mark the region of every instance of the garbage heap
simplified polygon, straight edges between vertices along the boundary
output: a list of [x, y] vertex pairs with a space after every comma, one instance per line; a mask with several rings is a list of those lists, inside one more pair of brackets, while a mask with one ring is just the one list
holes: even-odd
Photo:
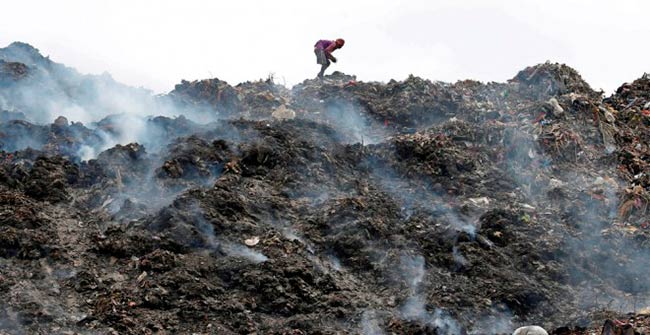
[[[648, 280], [648, 142], [650, 84], [647, 76], [625, 85], [609, 98], [592, 90], [570, 66], [548, 63], [526, 68], [506, 83], [484, 83], [468, 80], [450, 84], [414, 77], [386, 83], [364, 82], [340, 72], [287, 89], [269, 79], [232, 86], [219, 79], [181, 82], [171, 93], [156, 98], [149, 115], [135, 117], [127, 112], [102, 116], [86, 126], [69, 114], [45, 124], [36, 122], [39, 104], [12, 103], [27, 86], [24, 78], [43, 73], [56, 79], [57, 71], [49, 71], [22, 54], [23, 44], [0, 50], [5, 62], [23, 62], [23, 66], [0, 67], [18, 75], [2, 76], [0, 82], [11, 89], [0, 92], [7, 118], [0, 121], [0, 265], [0, 332], [11, 334], [36, 333], [167, 334], [506, 334], [521, 325], [537, 324], [556, 334], [621, 333], [630, 329], [643, 334], [650, 290]], [[84, 92], [94, 76], [47, 86], [50, 91]], [[108, 101], [89, 101], [85, 94], [74, 102], [92, 114], [92, 105], [104, 111]]]

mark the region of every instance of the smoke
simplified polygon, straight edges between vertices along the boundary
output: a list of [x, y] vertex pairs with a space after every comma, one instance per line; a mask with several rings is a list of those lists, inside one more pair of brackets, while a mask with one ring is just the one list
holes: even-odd
[[403, 278], [406, 282], [410, 295], [400, 309], [401, 317], [407, 320], [416, 321], [435, 327], [438, 334], [461, 334], [461, 328], [457, 321], [440, 309], [436, 309], [432, 312], [428, 311], [426, 307], [426, 299], [420, 292], [421, 286], [426, 274], [424, 257], [420, 255], [402, 255], [400, 258], [400, 267]]
[[614, 228], [623, 219], [618, 216], [619, 201], [617, 188], [612, 186], [616, 182], [608, 176], [587, 176], [579, 175], [574, 178], [586, 194], [596, 193], [600, 197], [578, 199], [584, 207], [570, 210], [572, 223], [577, 225], [578, 233], [568, 240], [569, 257], [585, 265], [572, 270], [570, 274], [573, 282], [579, 283], [578, 294], [581, 306], [586, 309], [603, 307], [623, 313], [636, 312], [647, 305], [650, 300], [650, 286], [645, 279], [650, 274], [647, 269], [650, 265], [646, 255], [647, 250], [630, 241], [626, 243], [614, 238], [609, 238], [606, 232]]
[[10, 297], [11, 304], [15, 306], [30, 306], [30, 308], [15, 312], [10, 308], [6, 308], [0, 309], [0, 330], [10, 330], [14, 334], [30, 333], [25, 331], [32, 325], [36, 324], [46, 326], [49, 324], [65, 324], [69, 322], [75, 323], [86, 317], [86, 314], [79, 312], [75, 306], [70, 306], [65, 302], [52, 294], [59, 291], [59, 281], [53, 276], [52, 271], [46, 264], [45, 268], [40, 279], [30, 282], [26, 281], [22, 281], [12, 286], [7, 296]]
[[362, 315], [361, 326], [361, 330], [362, 334], [367, 335], [381, 335], [385, 334], [383, 331], [378, 319], [375, 311], [365, 311]]
[[9, 307], [2, 306], [0, 309], [0, 330], [6, 331], [10, 334], [20, 335], [27, 334], [22, 326], [23, 322], [19, 314], [15, 312]]
[[[116, 173], [114, 179], [117, 186], [104, 191], [108, 198], [104, 202], [102, 208], [106, 209], [108, 213], [118, 218], [123, 218], [133, 220], [140, 218], [144, 214], [154, 212], [172, 203], [175, 198], [189, 188], [197, 185], [193, 183], [170, 185], [165, 184], [155, 176], [156, 166], [160, 166], [158, 159], [149, 159], [145, 153], [145, 156], [135, 161], [125, 163], [133, 166], [112, 166]], [[139, 211], [143, 213], [141, 215], [130, 213], [134, 211]], [[110, 157], [106, 159], [116, 159]], [[101, 161], [106, 164], [106, 160]]]
[[407, 282], [411, 295], [417, 294], [418, 289], [424, 278], [425, 274], [425, 262], [424, 258], [420, 255], [410, 256], [412, 255], [400, 255], [400, 268], [404, 270], [402, 273], [403, 277]]
[[454, 245], [452, 249], [452, 256], [455, 263], [458, 267], [464, 267], [468, 265], [468, 261], [467, 260], [458, 249], [458, 245]]
[[97, 150], [94, 148], [88, 145], [83, 145], [82, 144], [76, 154], [78, 158], [82, 161], [87, 161], [96, 157], [97, 155]]
[[[110, 214], [117, 214], [132, 205], [131, 200], [147, 205], [149, 212], [167, 205], [189, 187], [211, 184], [219, 173], [193, 183], [164, 184], [154, 173], [163, 163], [166, 147], [174, 138], [203, 131], [206, 137], [228, 138], [236, 143], [250, 141], [251, 132], [242, 135], [235, 125], [220, 123], [214, 110], [177, 105], [170, 97], [157, 97], [146, 91], [119, 85], [108, 76], [81, 76], [67, 69], [57, 68], [55, 72], [39, 70], [34, 78], [0, 93], [0, 108], [23, 114], [34, 123], [48, 124], [60, 115], [87, 125], [61, 126], [67, 131], [56, 135], [64, 138], [71, 136], [80, 140], [69, 148], [81, 161], [92, 160], [116, 145], [137, 142], [146, 147], [148, 155], [141, 161], [129, 161], [115, 169], [106, 168], [118, 174], [116, 190], [104, 204]], [[578, 171], [558, 173], [547, 168], [554, 159], [539, 146], [537, 136], [527, 127], [508, 129], [501, 143], [505, 151], [504, 172], [516, 182], [514, 208], [548, 210], [556, 221], [561, 216], [568, 217], [575, 229], [566, 229], [552, 236], [564, 239], [563, 251], [571, 269], [571, 284], [580, 288], [578, 299], [586, 308], [615, 305], [622, 310], [635, 309], [646, 303], [650, 288], [646, 281], [649, 262], [644, 252], [628, 245], [619, 245], [604, 237], [601, 231], [617, 221], [618, 187], [602, 182], [615, 178], [607, 170], [594, 175]], [[388, 132], [361, 107], [349, 102], [334, 100], [324, 105], [324, 113], [314, 118], [323, 120], [335, 130], [330, 139], [337, 144], [379, 144], [375, 147], [362, 145], [362, 158], [367, 151], [375, 152], [361, 167], [370, 174], [371, 179], [401, 210], [399, 222], [405, 226], [413, 218], [431, 223], [441, 223], [455, 235], [451, 256], [458, 267], [467, 267], [469, 262], [456, 242], [462, 233], [475, 238], [477, 229], [471, 217], [462, 214], [451, 200], [456, 200], [424, 178], [413, 178], [381, 158], [383, 148], [390, 152], [390, 143], [385, 143]], [[433, 326], [442, 334], [460, 333], [460, 325], [443, 310], [429, 305], [426, 294], [427, 264], [422, 255], [402, 254], [398, 262], [407, 289], [403, 301], [396, 311], [402, 318]], [[233, 257], [244, 258], [255, 264], [267, 261], [268, 257], [254, 248], [243, 245], [214, 230], [214, 226], [204, 218], [202, 209], [197, 204], [191, 219], [184, 223], [198, 231], [202, 241], [199, 247]], [[41, 148], [50, 141], [51, 126], [29, 124], [22, 122], [4, 123], [2, 131], [8, 140], [4, 149], [16, 150], [28, 147]], [[305, 183], [304, 189], [287, 191], [291, 197], [306, 196], [313, 208], [335, 199], [338, 193], [347, 196], [354, 191], [334, 189]], [[510, 331], [512, 316], [507, 312], [495, 311], [477, 322], [474, 333], [492, 333]], [[582, 197], [562, 200], [559, 216], [549, 203], [558, 203], [546, 193], [550, 177], [566, 181], [565, 187], [577, 190]], [[383, 321], [374, 310], [362, 313], [361, 328], [364, 334], [382, 334]], [[315, 256], [309, 259], [327, 269], [342, 270], [340, 260], [327, 250], [322, 260]], [[287, 239], [300, 241], [311, 254], [317, 250], [290, 225], [279, 229]], [[128, 177], [125, 171], [140, 163], [145, 166]], [[375, 246], [362, 245], [366, 252]], [[378, 254], [389, 254], [384, 250], [374, 250]], [[534, 212], [531, 225], [537, 224]], [[0, 314], [0, 328], [4, 322]]]
[[198, 204], [194, 203], [190, 209], [193, 213], [194, 218], [194, 224], [201, 234], [203, 236], [205, 245], [208, 249], [217, 250], [219, 246], [214, 229], [214, 228], [203, 216], [202, 210]]
[[513, 315], [509, 310], [505, 309], [492, 308], [485, 316], [477, 318], [468, 334], [472, 335], [491, 334], [509, 334], [514, 330]]
[[341, 262], [337, 257], [330, 253], [329, 252], [326, 256], [326, 258], [332, 266], [334, 269], [334, 270], [339, 272], [343, 270]]
[[[28, 76], [11, 83], [0, 91], [0, 109], [12, 112], [7, 117], [23, 117], [35, 128], [42, 128], [21, 132], [11, 131], [10, 126], [2, 131], [9, 136], [1, 136], [5, 150], [19, 150], [29, 147], [39, 150], [45, 144], [53, 139], [48, 136], [49, 129], [44, 128], [60, 116], [66, 118], [59, 141], [72, 140], [70, 154], [76, 155], [81, 161], [94, 158], [101, 152], [118, 144], [125, 144], [135, 142], [145, 145], [149, 152], [156, 152], [165, 147], [170, 140], [181, 135], [173, 129], [162, 127], [156, 122], [156, 118], [163, 117], [179, 121], [177, 126], [182, 128], [187, 121], [193, 121], [192, 128], [196, 132], [200, 125], [217, 121], [217, 113], [212, 109], [196, 106], [182, 105], [169, 96], [154, 96], [151, 91], [127, 86], [114, 81], [109, 74], [95, 75], [82, 75], [72, 69], [56, 63], [40, 55], [37, 50], [26, 44], [15, 43], [10, 46], [0, 50], [0, 59], [25, 63], [28, 68]], [[76, 129], [81, 131], [76, 133], [66, 125], [68, 121], [75, 123]], [[37, 129], [39, 136], [33, 136]]]
[[[517, 186], [516, 192], [520, 208], [530, 213], [533, 221], [549, 220], [562, 224], [554, 229], [563, 233], [550, 231], [548, 235], [562, 239], [561, 260], [566, 266], [568, 281], [576, 295], [574, 300], [581, 309], [587, 311], [605, 308], [623, 313], [637, 311], [648, 304], [650, 296], [650, 287], [646, 280], [650, 263], [646, 256], [647, 250], [623, 234], [617, 234], [625, 224], [625, 217], [619, 217], [620, 199], [624, 194], [621, 185], [627, 184], [617, 176], [615, 164], [611, 164], [611, 147], [604, 146], [603, 151], [597, 151], [601, 146], [590, 147], [589, 141], [600, 142], [600, 138], [592, 139], [594, 124], [571, 119], [558, 128], [552, 128], [552, 124], [545, 124], [538, 128], [523, 124], [513, 128], [505, 128], [501, 142], [505, 152], [503, 166]], [[562, 147], [554, 147], [552, 142], [545, 147], [539, 139], [547, 129], [558, 131], [576, 143]], [[590, 164], [598, 169], [585, 169], [579, 164]]]
[[193, 213], [194, 222], [193, 223], [204, 239], [204, 247], [209, 250], [222, 252], [229, 256], [234, 257], [244, 258], [256, 264], [264, 262], [268, 260], [267, 256], [246, 246], [223, 239], [218, 238], [214, 230], [214, 227], [203, 217], [203, 211], [199, 205], [195, 203], [189, 208]]
[[8, 151], [22, 150], [29, 147], [36, 148], [40, 148], [47, 142], [49, 128], [44, 126], [33, 125], [25, 121], [13, 120], [4, 123], [0, 123], [0, 134], [2, 134], [0, 141], [0, 145], [3, 150]]
[[414, 181], [402, 176], [394, 169], [386, 163], [375, 159], [370, 159], [367, 164], [372, 168], [371, 173], [374, 181], [400, 205], [404, 221], [409, 220], [414, 213], [424, 214], [432, 220], [436, 219], [443, 222], [451, 229], [459, 233], [463, 232], [468, 234], [473, 237], [476, 232], [476, 226], [465, 219], [451, 206], [445, 198], [437, 192], [428, 180], [416, 180]]
[[264, 262], [268, 260], [268, 257], [261, 253], [253, 250], [245, 246], [239, 244], [235, 244], [226, 242], [222, 242], [220, 245], [222, 251], [223, 251], [229, 256], [245, 258], [256, 264]]
[[387, 131], [377, 122], [370, 118], [363, 108], [344, 101], [335, 100], [329, 101], [325, 108], [325, 115], [323, 115], [325, 122], [334, 128], [338, 134], [338, 142], [345, 144], [361, 143], [367, 145], [381, 143], [387, 136]]
[[143, 89], [136, 89], [115, 82], [109, 75], [93, 76], [82, 76], [70, 70], [56, 73], [44, 71], [37, 73], [34, 79], [20, 82], [17, 87], [5, 93], [6, 101], [11, 104], [8, 109], [24, 112], [30, 121], [42, 124], [52, 122], [57, 116], [64, 116], [70, 120], [85, 123], [91, 123], [109, 115], [126, 113], [141, 116], [153, 114], [166, 115], [170, 110], [157, 102], [150, 92]]

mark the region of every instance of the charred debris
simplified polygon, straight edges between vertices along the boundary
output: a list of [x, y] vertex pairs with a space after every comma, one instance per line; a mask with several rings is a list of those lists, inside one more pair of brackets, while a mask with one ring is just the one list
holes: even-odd
[[507, 334], [520, 325], [537, 324], [556, 334], [645, 334], [649, 307], [650, 187], [650, 79], [646, 76], [623, 85], [609, 98], [592, 90], [576, 71], [566, 65], [547, 63], [526, 68], [506, 83], [484, 83], [468, 80], [450, 84], [415, 77], [384, 83], [358, 81], [355, 77], [336, 72], [322, 81], [308, 80], [289, 89], [268, 79], [233, 86], [218, 79], [183, 81], [169, 94], [158, 96], [116, 83], [109, 75], [87, 76], [54, 62], [25, 43], [14, 43], [0, 53], [0, 334]]

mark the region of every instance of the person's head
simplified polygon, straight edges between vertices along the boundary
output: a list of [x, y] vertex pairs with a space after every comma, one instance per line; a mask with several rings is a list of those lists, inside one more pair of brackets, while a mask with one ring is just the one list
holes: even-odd
[[337, 48], [341, 48], [345, 43], [344, 39], [340, 38], [339, 38], [337, 39], [336, 39], [335, 43], [337, 47]]

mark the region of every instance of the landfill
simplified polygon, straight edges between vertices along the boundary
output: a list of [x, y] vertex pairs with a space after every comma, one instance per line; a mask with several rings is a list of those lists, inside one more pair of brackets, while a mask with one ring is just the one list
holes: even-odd
[[338, 72], [287, 88], [270, 77], [233, 86], [220, 79], [183, 80], [168, 94], [156, 95], [118, 83], [108, 75], [85, 75], [41, 55], [34, 47], [17, 41], [0, 51], [0, 334], [510, 334], [521, 326], [536, 325], [553, 334], [648, 334], [650, 311], [650, 215], [650, 77], [644, 74], [608, 96], [591, 88], [574, 68], [549, 62], [525, 68], [505, 83], [466, 81], [447, 83], [410, 76], [401, 81], [369, 82]]

